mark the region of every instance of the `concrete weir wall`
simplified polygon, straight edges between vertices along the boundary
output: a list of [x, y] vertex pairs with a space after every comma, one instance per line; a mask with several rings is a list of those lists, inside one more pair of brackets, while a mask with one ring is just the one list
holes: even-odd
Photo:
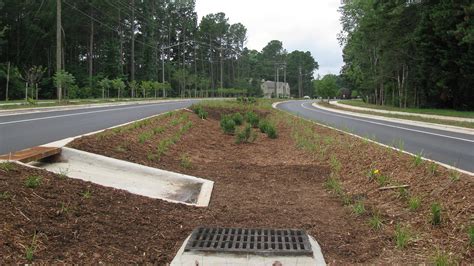
[[108, 187], [125, 190], [130, 193], [163, 200], [175, 203], [180, 203], [200, 207], [207, 207], [209, 203], [213, 187], [214, 182], [208, 180], [167, 171], [144, 166], [99, 155], [64, 147], [58, 160], [51, 160], [51, 162], [35, 162], [30, 165], [45, 169], [54, 173], [67, 175], [69, 177], [79, 179]]

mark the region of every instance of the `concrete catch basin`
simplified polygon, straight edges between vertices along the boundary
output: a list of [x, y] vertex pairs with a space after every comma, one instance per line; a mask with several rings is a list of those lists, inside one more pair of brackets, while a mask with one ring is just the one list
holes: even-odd
[[159, 199], [174, 203], [178, 203], [200, 207], [207, 207], [209, 203], [213, 187], [214, 182], [199, 178], [153, 168], [82, 151], [69, 148], [63, 147], [60, 155], [48, 158], [39, 162], [30, 163], [31, 166], [42, 168], [52, 172], [73, 178], [91, 182], [102, 186], [125, 190], [131, 193], [152, 198]]

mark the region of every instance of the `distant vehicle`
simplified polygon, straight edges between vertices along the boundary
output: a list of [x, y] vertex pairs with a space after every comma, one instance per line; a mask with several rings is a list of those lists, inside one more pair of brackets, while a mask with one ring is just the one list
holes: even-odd
[[305, 101], [307, 99], [312, 99], [308, 96], [304, 96]]

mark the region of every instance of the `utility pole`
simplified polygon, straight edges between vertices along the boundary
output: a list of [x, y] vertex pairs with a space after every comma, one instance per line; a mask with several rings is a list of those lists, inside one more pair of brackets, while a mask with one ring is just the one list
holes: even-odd
[[6, 101], [10, 100], [8, 98], [9, 91], [9, 87], [10, 71], [10, 60], [7, 64], [7, 71], [6, 86], [6, 99], [5, 97]]
[[221, 43], [220, 52], [220, 88], [222, 89], [224, 88], [223, 83], [223, 48]]
[[302, 68], [303, 67], [299, 66], [299, 75], [298, 84], [299, 98], [302, 98], [303, 97], [302, 92], [303, 94], [302, 89]]
[[[57, 21], [56, 25], [57, 29], [56, 34], [56, 71], [57, 73], [61, 71], [62, 69], [62, 44], [61, 40], [62, 38], [61, 33], [62, 35], [61, 15], [62, 11], [61, 10], [61, 1], [63, 0], [57, 0]], [[61, 101], [62, 91], [61, 84], [58, 84], [57, 93], [59, 103]]]
[[278, 94], [279, 80], [279, 75], [280, 65], [277, 65], [277, 76], [276, 80], [275, 93], [275, 98], [278, 98]]
[[89, 57], [89, 87], [92, 88], [93, 66], [93, 54], [94, 36], [94, 30], [93, 11], [91, 6], [90, 15], [90, 27], [91, 25], [90, 32], [90, 38]]
[[284, 67], [284, 79], [285, 93], [283, 93], [289, 97], [290, 96], [290, 92], [288, 90], [288, 94], [286, 91], [287, 85], [286, 77], [287, 73], [287, 67], [285, 62]]
[[134, 81], [135, 79], [135, 2], [136, 1], [132, 0], [132, 8], [131, 27], [131, 34], [132, 38], [131, 39], [131, 81]]

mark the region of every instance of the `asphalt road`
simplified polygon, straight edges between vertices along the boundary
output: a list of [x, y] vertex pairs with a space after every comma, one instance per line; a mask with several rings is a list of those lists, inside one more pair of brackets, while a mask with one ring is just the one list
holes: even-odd
[[50, 111], [24, 114], [0, 116], [0, 155], [16, 151], [35, 146], [41, 145], [59, 140], [96, 131], [173, 110], [188, 107], [193, 103], [193, 99], [173, 102], [148, 104], [136, 104], [68, 110], [58, 111]]
[[427, 158], [460, 168], [465, 171], [474, 172], [474, 135], [455, 133], [448, 131], [432, 129], [419, 126], [413, 126], [392, 122], [358, 117], [321, 110], [312, 106], [313, 101], [290, 101], [278, 105], [278, 109], [284, 110], [308, 119], [322, 123], [363, 137], [367, 137], [387, 145], [399, 147], [399, 143], [403, 143], [403, 149], [414, 154], [418, 154], [422, 151], [423, 157]]

